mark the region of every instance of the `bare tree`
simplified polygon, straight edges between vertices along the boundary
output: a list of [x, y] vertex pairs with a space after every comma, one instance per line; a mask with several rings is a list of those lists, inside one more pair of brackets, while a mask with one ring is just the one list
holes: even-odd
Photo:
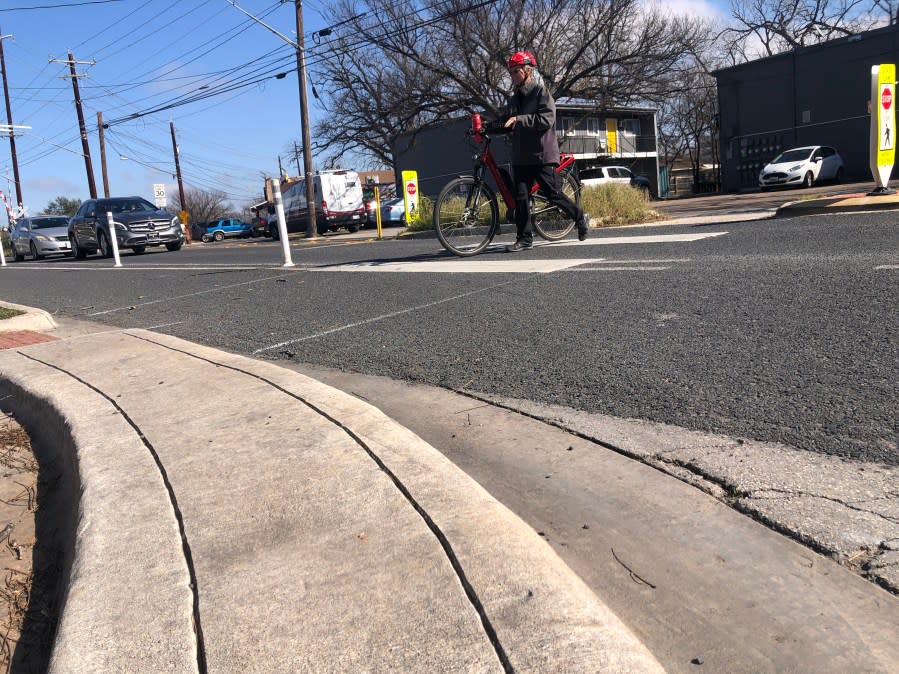
[[722, 35], [730, 45], [730, 49], [740, 55], [742, 61], [770, 55], [871, 29], [879, 23], [891, 22], [893, 17], [892, 0], [732, 0], [731, 11], [735, 25], [724, 30]]
[[218, 190], [205, 190], [193, 188], [188, 188], [184, 190], [185, 203], [181, 205], [179, 196], [175, 194], [173, 207], [176, 211], [185, 210], [190, 214], [190, 221], [192, 225], [228, 216], [233, 208], [226, 193]]
[[334, 157], [355, 150], [389, 164], [391, 139], [457, 113], [477, 111], [496, 112], [511, 86], [504, 64], [510, 53], [525, 48], [536, 54], [543, 77], [554, 96], [595, 101], [598, 109], [664, 100], [689, 62], [684, 56], [699, 49], [710, 36], [706, 24], [693, 18], [677, 17], [637, 0], [424, 0], [418, 12], [409, 14], [408, 5], [338, 0], [334, 16], [336, 37], [317, 46], [309, 55], [310, 68], [330, 111], [329, 118], [315, 126], [315, 150]]

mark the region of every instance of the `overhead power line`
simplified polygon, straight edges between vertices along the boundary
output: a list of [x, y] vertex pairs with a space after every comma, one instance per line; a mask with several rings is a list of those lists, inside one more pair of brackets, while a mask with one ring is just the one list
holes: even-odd
[[34, 10], [51, 9], [77, 7], [91, 5], [123, 2], [126, 0], [84, 0], [80, 2], [68, 3], [63, 3], [48, 5], [38, 5], [6, 8], [0, 9], [0, 12], [25, 11]]

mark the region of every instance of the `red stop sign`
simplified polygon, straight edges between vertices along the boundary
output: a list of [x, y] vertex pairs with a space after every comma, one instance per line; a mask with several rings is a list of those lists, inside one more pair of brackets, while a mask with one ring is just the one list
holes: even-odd
[[884, 87], [881, 97], [882, 106], [884, 110], [888, 110], [890, 108], [892, 101], [892, 93], [890, 87]]
[[415, 183], [409, 182], [407, 185], [406, 189], [408, 194], [412, 196], [416, 195], [416, 187]]

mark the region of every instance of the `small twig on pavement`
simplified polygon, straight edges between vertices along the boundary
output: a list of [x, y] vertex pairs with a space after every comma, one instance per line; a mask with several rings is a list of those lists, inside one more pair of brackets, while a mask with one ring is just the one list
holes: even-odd
[[628, 571], [632, 580], [640, 582], [648, 586], [653, 589], [656, 589], [656, 585], [649, 582], [637, 574], [620, 559], [615, 552], [614, 548], [610, 548], [613, 556], [616, 561]]

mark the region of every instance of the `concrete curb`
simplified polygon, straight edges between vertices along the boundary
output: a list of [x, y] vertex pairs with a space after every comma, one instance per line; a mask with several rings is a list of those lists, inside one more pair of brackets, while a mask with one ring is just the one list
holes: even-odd
[[831, 213], [860, 212], [899, 209], [899, 195], [870, 196], [865, 193], [854, 193], [822, 198], [789, 202], [778, 208], [775, 217], [790, 217]]
[[[441, 670], [595, 671], [636, 672], [662, 671], [654, 657], [531, 528], [427, 443], [365, 402], [284, 368], [143, 330], [102, 333], [0, 353], [0, 390], [27, 428], [57, 428], [44, 442], [56, 443], [69, 458], [71, 493], [82, 492], [72, 542], [66, 599], [53, 654], [52, 671], [195, 671], [206, 666], [199, 662], [194, 625], [202, 610], [209, 669], [243, 663], [245, 671], [287, 671], [300, 663], [316, 671], [338, 671], [359, 666], [379, 672], [426, 663]], [[267, 507], [252, 516], [260, 527], [273, 508], [281, 524], [286, 516], [301, 518], [284, 531], [321, 532], [327, 536], [306, 552], [325, 559], [349, 545], [366, 556], [304, 573], [302, 587], [287, 587], [295, 572], [278, 577], [282, 593], [304, 599], [286, 603], [263, 590], [233, 597], [233, 546], [221, 545], [237, 522], [216, 520], [208, 512], [232, 512], [239, 495], [216, 483], [223, 471], [236, 486], [285, 467], [265, 455], [248, 465], [233, 461], [230, 452], [252, 449], [235, 429], [260, 420], [254, 408], [243, 421], [231, 412], [217, 451], [229, 460], [207, 466], [203, 460], [209, 426], [187, 424], [175, 431], [160, 416], [159, 401], [188, 400], [210, 384], [211, 375], [244, 385], [226, 389], [229, 397], [282, 407], [288, 398], [309, 408], [304, 415], [268, 413], [264, 436], [284, 446], [306, 484], [316, 487], [303, 495], [300, 510]], [[199, 604], [191, 600], [192, 578], [183, 557], [178, 522], [183, 517], [201, 590]], [[279, 628], [287, 619], [301, 635], [329, 634], [324, 645], [297, 644]], [[335, 542], [334, 535], [367, 525], [368, 541]], [[210, 474], [208, 486], [177, 474], [178, 466]], [[131, 365], [165, 361], [165, 387], [158, 372], [147, 374]], [[252, 634], [280, 634], [279, 643], [260, 650]], [[388, 521], [370, 522], [383, 500], [397, 514]], [[372, 594], [376, 578], [385, 587], [404, 588], [401, 594], [386, 597]], [[410, 618], [419, 615], [425, 622], [411, 630], [425, 640], [409, 644]], [[334, 614], [325, 619], [311, 608], [324, 600]], [[283, 547], [259, 550], [266, 562], [284, 553]], [[487, 620], [492, 627], [491, 649], [477, 623]], [[480, 622], [462, 594], [458, 579], [481, 613]], [[336, 498], [341, 502], [341, 518], [328, 527]], [[272, 494], [258, 494], [263, 503], [281, 498], [274, 482]], [[143, 406], [137, 416], [127, 416], [137, 400]], [[360, 516], [358, 525], [344, 519], [354, 512]], [[335, 644], [353, 644], [350, 650], [335, 650]], [[252, 474], [232, 473], [241, 464]], [[282, 563], [304, 564], [291, 556]], [[200, 389], [184, 391], [185, 381]], [[326, 489], [332, 482], [343, 494]], [[201, 490], [199, 498], [183, 489]]]
[[6, 319], [0, 320], [0, 332], [21, 331], [25, 330], [42, 331], [55, 330], [57, 326], [54, 320], [49, 313], [43, 310], [24, 306], [2, 301], [0, 301], [0, 306], [25, 312], [23, 315], [16, 316]]

